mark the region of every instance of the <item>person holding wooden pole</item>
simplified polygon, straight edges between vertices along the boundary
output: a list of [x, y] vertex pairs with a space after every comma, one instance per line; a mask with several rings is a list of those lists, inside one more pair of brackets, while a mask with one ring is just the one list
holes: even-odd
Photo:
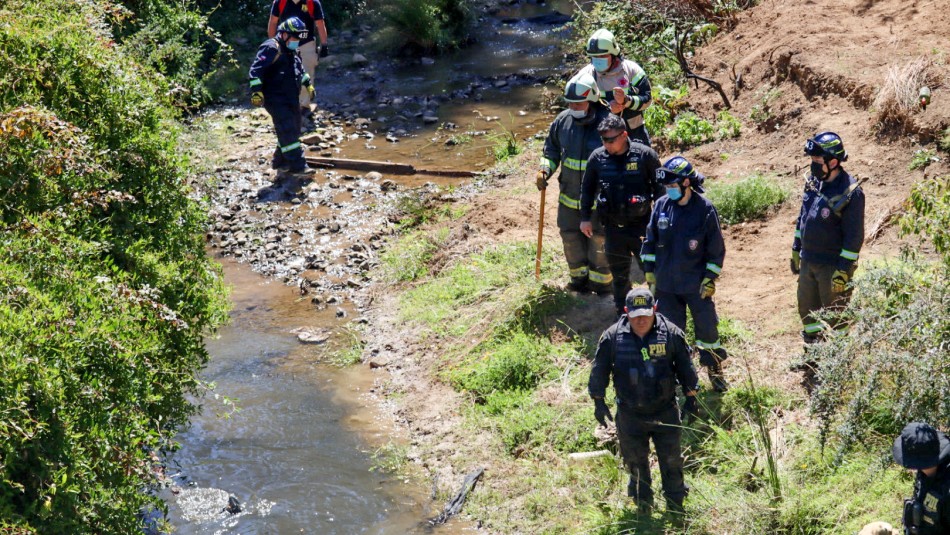
[[[610, 292], [612, 279], [604, 248], [604, 227], [594, 218], [592, 235], [589, 237], [580, 232], [580, 199], [581, 183], [589, 155], [602, 144], [596, 127], [608, 114], [607, 110], [599, 104], [600, 95], [592, 76], [586, 75], [577, 75], [566, 84], [564, 96], [569, 108], [560, 113], [552, 123], [544, 147], [537, 178], [537, 187], [542, 193], [542, 223], [544, 196], [548, 182], [556, 169], [560, 166], [557, 222], [570, 274], [568, 289], [582, 293], [593, 291], [599, 294]], [[541, 229], [539, 227], [538, 256], [536, 263], [536, 273], [540, 262]]]

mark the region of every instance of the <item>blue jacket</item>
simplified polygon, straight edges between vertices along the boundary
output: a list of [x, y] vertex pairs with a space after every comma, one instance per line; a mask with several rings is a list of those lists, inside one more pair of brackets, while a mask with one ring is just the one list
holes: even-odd
[[717, 211], [711, 202], [694, 190], [686, 205], [682, 206], [665, 195], [657, 200], [646, 229], [646, 237], [641, 250], [641, 258], [646, 272], [656, 272], [656, 290], [679, 294], [698, 293], [703, 278], [715, 279], [721, 272], [725, 255], [725, 246]]
[[591, 398], [603, 398], [611, 376], [617, 393], [618, 402], [638, 414], [654, 414], [674, 406], [676, 402], [676, 384], [680, 384], [685, 391], [697, 391], [698, 379], [690, 357], [690, 350], [683, 332], [661, 314], [655, 314], [654, 326], [644, 338], [638, 337], [631, 328], [628, 317], [624, 315], [604, 332], [599, 341], [589, 379], [588, 389]]
[[301, 60], [298, 53], [290, 50], [276, 38], [272, 38], [261, 44], [258, 50], [257, 55], [249, 71], [251, 93], [258, 90], [263, 92], [266, 103], [297, 103], [301, 85], [310, 83], [309, 75], [305, 74]]
[[582, 221], [590, 221], [596, 198], [598, 214], [606, 225], [625, 225], [638, 220], [643, 221], [649, 217], [652, 200], [658, 198], [663, 192], [663, 188], [655, 181], [655, 173], [660, 164], [657, 154], [652, 148], [635, 141], [630, 141], [627, 152], [620, 155], [610, 155], [602, 145], [591, 153], [583, 176], [580, 208]]
[[[813, 177], [806, 183], [800, 214], [796, 224], [795, 236], [792, 249], [801, 252], [802, 260], [816, 264], [833, 265], [839, 270], [849, 271], [857, 260], [864, 240], [864, 227], [865, 195], [854, 179], [843, 170], [832, 182], [820, 182]], [[850, 192], [850, 201], [845, 200]]]

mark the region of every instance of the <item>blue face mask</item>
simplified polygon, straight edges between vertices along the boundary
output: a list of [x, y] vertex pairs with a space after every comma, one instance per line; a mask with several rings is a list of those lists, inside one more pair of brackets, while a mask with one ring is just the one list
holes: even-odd
[[665, 188], [669, 199], [673, 201], [677, 201], [682, 198], [683, 194], [682, 190], [679, 185], [672, 187]]
[[610, 57], [606, 58], [591, 58], [591, 62], [595, 70], [599, 72], [605, 72], [609, 69], [610, 65]]
[[291, 41], [287, 43], [287, 48], [293, 51], [298, 49], [300, 42], [298, 41]]

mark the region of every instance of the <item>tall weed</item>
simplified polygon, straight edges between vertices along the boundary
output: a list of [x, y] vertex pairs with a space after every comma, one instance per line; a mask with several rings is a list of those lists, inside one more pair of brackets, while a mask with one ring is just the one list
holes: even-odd
[[774, 179], [759, 175], [753, 175], [735, 183], [723, 185], [714, 183], [707, 186], [706, 196], [715, 206], [720, 216], [721, 220], [729, 224], [734, 224], [758, 218], [764, 216], [774, 207], [788, 199], [789, 191]]

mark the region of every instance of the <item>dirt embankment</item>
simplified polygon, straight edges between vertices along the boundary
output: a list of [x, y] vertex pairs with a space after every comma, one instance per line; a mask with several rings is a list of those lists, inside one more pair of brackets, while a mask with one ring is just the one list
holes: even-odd
[[[907, 170], [915, 150], [931, 144], [950, 124], [950, 71], [946, 63], [950, 48], [946, 33], [950, 17], [942, 1], [873, 0], [784, 2], [767, 0], [740, 16], [734, 30], [718, 36], [689, 60], [695, 72], [720, 80], [732, 100], [731, 113], [742, 122], [742, 135], [736, 140], [710, 143], [684, 152], [711, 181], [731, 182], [755, 173], [775, 174], [794, 192], [789, 201], [768, 218], [726, 228], [727, 256], [716, 298], [722, 315], [738, 319], [755, 333], [756, 349], [751, 366], [764, 382], [790, 390], [798, 389], [799, 377], [786, 371], [790, 360], [800, 351], [799, 324], [795, 304], [795, 278], [787, 268], [806, 159], [801, 153], [805, 139], [827, 129], [842, 135], [851, 159], [844, 165], [852, 174], [869, 179], [863, 186], [867, 196], [866, 228], [876, 236], [866, 242], [861, 259], [894, 255], [899, 246], [896, 228], [884, 224], [889, 214], [900, 213], [911, 187], [926, 176], [950, 173], [944, 157], [923, 170]], [[432, 376], [442, 350], [419, 341], [412, 331], [394, 332], [398, 297], [388, 288], [377, 296], [366, 357], [388, 364], [387, 391], [400, 393], [393, 411], [412, 437], [414, 455], [443, 481], [455, 481], [479, 460], [468, 457], [483, 439], [460, 427], [459, 396]], [[449, 258], [498, 242], [534, 240], [540, 198], [533, 185], [534, 157], [524, 157], [512, 172], [498, 179], [460, 220], [450, 223], [452, 238], [440, 255]], [[925, 110], [915, 110], [899, 123], [881, 127], [873, 102], [892, 69], [923, 59], [933, 79], [933, 103]], [[568, 321], [581, 336], [596, 337], [611, 318], [609, 299], [590, 296]], [[702, 86], [690, 86], [690, 105], [708, 119], [723, 106], [718, 94]], [[545, 240], [557, 244], [556, 197], [548, 193]], [[735, 362], [727, 373], [738, 377], [743, 374]], [[662, 151], [664, 161], [674, 153]]]

